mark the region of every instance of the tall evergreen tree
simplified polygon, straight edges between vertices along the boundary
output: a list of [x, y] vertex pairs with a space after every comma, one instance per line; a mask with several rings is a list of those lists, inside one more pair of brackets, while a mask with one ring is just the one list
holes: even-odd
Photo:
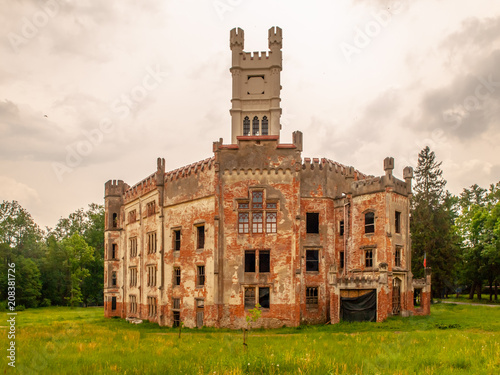
[[454, 215], [452, 209], [453, 199], [445, 189], [446, 181], [442, 178], [441, 162], [437, 162], [434, 152], [427, 146], [419, 154], [417, 167], [415, 171], [416, 180], [412, 202], [411, 223], [412, 245], [412, 269], [416, 277], [424, 277], [423, 259], [425, 254], [427, 266], [432, 268], [432, 293], [434, 297], [443, 296], [449, 292], [454, 286], [455, 270], [458, 254], [458, 239], [452, 227]]

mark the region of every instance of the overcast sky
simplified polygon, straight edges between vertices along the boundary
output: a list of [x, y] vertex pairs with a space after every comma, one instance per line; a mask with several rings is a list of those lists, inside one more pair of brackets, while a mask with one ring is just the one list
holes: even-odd
[[91, 202], [103, 203], [104, 183], [109, 179], [122, 179], [132, 185], [156, 170], [156, 157], [164, 157], [169, 170], [212, 156], [212, 142], [221, 138], [230, 143], [230, 107], [231, 91], [229, 30], [236, 26], [245, 29], [245, 51], [267, 51], [267, 31], [272, 25], [283, 28], [282, 123], [281, 142], [290, 143], [292, 131], [304, 132], [304, 157], [325, 157], [374, 175], [383, 175], [383, 157], [395, 157], [395, 175], [401, 177], [405, 165], [416, 166], [418, 152], [428, 144], [442, 163], [448, 190], [455, 194], [475, 183], [485, 187], [500, 180], [500, 2], [489, 0], [431, 0], [405, 1], [385, 0], [324, 1], [256, 0], [155, 0], [148, 1], [20, 0], [4, 2], [0, 16], [0, 200], [18, 200], [42, 227], [55, 225], [58, 219]]

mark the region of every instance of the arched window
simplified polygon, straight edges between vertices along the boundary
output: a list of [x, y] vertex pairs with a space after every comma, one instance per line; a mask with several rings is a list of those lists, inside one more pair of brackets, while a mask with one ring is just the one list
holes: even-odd
[[113, 213], [112, 218], [112, 226], [113, 228], [117, 228], [118, 226], [118, 222], [117, 213]]
[[257, 116], [256, 115], [253, 119], [252, 124], [252, 134], [255, 135], [259, 135], [259, 120]]
[[248, 116], [247, 115], [244, 119], [243, 124], [243, 135], [245, 136], [249, 136], [250, 134], [250, 120]]
[[268, 120], [267, 116], [264, 116], [262, 120], [262, 135], [268, 135]]
[[365, 233], [374, 233], [375, 224], [374, 217], [375, 219], [374, 213], [375, 212], [367, 212], [365, 215]]

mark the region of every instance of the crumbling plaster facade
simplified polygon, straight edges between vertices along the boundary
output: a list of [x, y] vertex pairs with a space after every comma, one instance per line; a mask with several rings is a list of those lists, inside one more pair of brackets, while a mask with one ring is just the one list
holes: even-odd
[[[302, 159], [302, 132], [293, 132], [293, 144], [280, 143], [280, 86], [282, 31], [278, 27], [269, 29], [269, 52], [244, 53], [244, 35], [241, 29], [231, 30], [233, 94], [231, 111], [232, 125], [231, 143], [213, 142], [213, 157], [166, 173], [164, 159], [158, 159], [156, 172], [132, 187], [120, 180], [105, 183], [105, 316], [146, 319], [170, 326], [183, 322], [187, 327], [206, 326], [238, 328], [246, 325], [245, 315], [257, 302], [262, 305], [262, 315], [256, 325], [265, 327], [296, 326], [300, 324], [336, 323], [348, 316], [346, 301], [373, 292], [377, 295], [372, 309], [376, 321], [381, 321], [394, 314], [428, 314], [430, 298], [430, 269], [425, 279], [413, 281], [411, 270], [411, 241], [409, 231], [409, 202], [413, 172], [409, 166], [403, 171], [404, 181], [393, 177], [394, 159], [384, 159], [384, 176], [372, 177], [328, 159]], [[415, 291], [419, 293], [420, 307], [414, 307]]]

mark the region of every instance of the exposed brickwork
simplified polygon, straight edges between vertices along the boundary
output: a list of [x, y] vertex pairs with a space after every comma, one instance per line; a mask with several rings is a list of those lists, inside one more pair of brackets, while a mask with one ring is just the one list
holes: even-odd
[[[273, 51], [254, 60], [243, 52], [243, 30], [232, 30], [233, 68], [232, 144], [224, 145], [222, 139], [213, 143], [213, 157], [167, 172], [164, 159], [158, 159], [156, 171], [131, 188], [122, 181], [108, 181], [105, 185], [105, 315], [146, 319], [168, 326], [174, 325], [174, 316], [189, 327], [205, 326], [240, 328], [246, 325], [246, 315], [256, 302], [266, 305], [256, 326], [268, 327], [295, 326], [300, 324], [337, 323], [341, 319], [342, 299], [376, 291], [376, 317], [379, 322], [394, 314], [429, 314], [430, 269], [423, 280], [412, 280], [409, 223], [412, 169], [404, 168], [404, 182], [392, 176], [394, 161], [391, 157], [384, 160], [385, 175], [374, 177], [325, 158], [302, 158], [302, 132], [293, 132], [293, 144], [282, 144], [279, 139], [281, 47], [281, 28], [272, 28], [269, 35]], [[257, 122], [251, 136], [243, 123], [248, 116]], [[413, 304], [414, 290], [421, 292], [421, 307], [415, 311]], [[116, 297], [116, 309], [112, 308], [112, 299]]]

